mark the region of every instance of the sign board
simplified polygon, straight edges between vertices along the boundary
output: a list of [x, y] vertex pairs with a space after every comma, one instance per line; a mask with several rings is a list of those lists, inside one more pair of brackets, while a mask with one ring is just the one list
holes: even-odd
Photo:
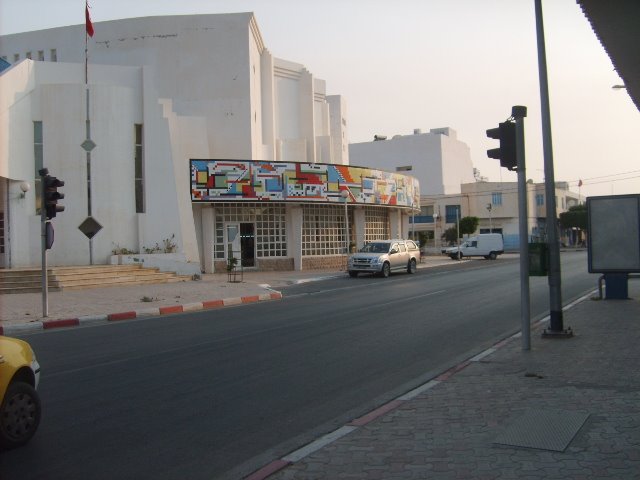
[[620, 195], [614, 196], [587, 197], [588, 233], [588, 269], [590, 273], [627, 273], [640, 272], [640, 195]]
[[79, 230], [84, 233], [87, 238], [92, 239], [103, 227], [91, 216], [89, 216], [78, 226]]

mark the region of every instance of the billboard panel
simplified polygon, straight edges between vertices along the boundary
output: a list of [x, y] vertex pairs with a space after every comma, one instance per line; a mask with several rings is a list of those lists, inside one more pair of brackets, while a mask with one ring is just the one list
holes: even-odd
[[620, 195], [616, 196], [588, 197], [587, 201], [589, 243], [588, 244], [589, 273], [609, 273], [640, 272], [640, 195]]

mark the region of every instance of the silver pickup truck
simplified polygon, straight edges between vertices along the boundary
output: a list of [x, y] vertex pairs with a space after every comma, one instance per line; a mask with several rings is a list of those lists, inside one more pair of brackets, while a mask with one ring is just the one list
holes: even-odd
[[348, 272], [351, 277], [356, 277], [360, 273], [369, 273], [378, 274], [384, 277], [388, 277], [392, 271], [406, 271], [409, 273], [416, 273], [417, 264], [420, 260], [420, 251], [418, 246], [413, 240], [394, 239], [390, 240], [378, 240], [365, 244], [363, 248], [358, 252], [349, 256], [348, 263]]

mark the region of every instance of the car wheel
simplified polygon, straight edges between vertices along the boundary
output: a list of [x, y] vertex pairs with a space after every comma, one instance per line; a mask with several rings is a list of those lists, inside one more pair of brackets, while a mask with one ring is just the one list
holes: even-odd
[[30, 384], [23, 382], [14, 382], [7, 389], [4, 400], [0, 408], [0, 447], [7, 449], [17, 447], [23, 445], [28, 442], [35, 433], [40, 422], [41, 412], [41, 406], [39, 397], [37, 392]]
[[415, 259], [411, 259], [408, 265], [407, 272], [410, 274], [412, 274], [416, 272], [417, 268]]
[[381, 272], [381, 276], [385, 278], [388, 278], [390, 275], [390, 264], [387, 262], [386, 261], [383, 265]]
[[496, 260], [497, 256], [498, 255], [494, 252], [491, 252], [488, 257], [491, 260]]
[[358, 272], [354, 271], [350, 271], [348, 272], [350, 277], [354, 278], [358, 276]]

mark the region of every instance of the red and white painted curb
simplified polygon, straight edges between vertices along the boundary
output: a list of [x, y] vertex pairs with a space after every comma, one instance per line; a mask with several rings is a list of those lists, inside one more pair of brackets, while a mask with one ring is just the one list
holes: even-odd
[[42, 330], [77, 326], [127, 320], [145, 317], [187, 312], [192, 312], [236, 305], [248, 304], [262, 301], [282, 299], [282, 295], [279, 291], [262, 294], [191, 303], [180, 305], [173, 305], [123, 312], [99, 315], [90, 315], [64, 319], [47, 320], [18, 324], [12, 324], [0, 325], [0, 335], [10, 336]]

